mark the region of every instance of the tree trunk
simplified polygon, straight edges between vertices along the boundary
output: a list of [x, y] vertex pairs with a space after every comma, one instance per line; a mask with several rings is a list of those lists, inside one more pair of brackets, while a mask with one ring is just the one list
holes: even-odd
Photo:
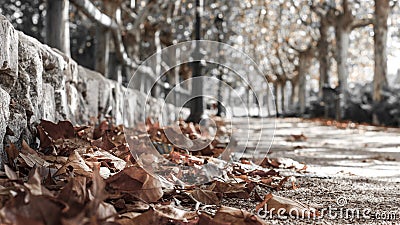
[[270, 91], [269, 83], [268, 86], [264, 96], [263, 95], [264, 101], [263, 107], [264, 105], [266, 108], [268, 117], [272, 116], [271, 115], [270, 107], [269, 103]]
[[339, 87], [339, 93], [341, 94], [340, 98], [341, 99], [334, 104], [338, 104], [337, 107], [338, 112], [336, 114], [337, 119], [340, 120], [343, 114], [343, 110], [345, 105], [347, 101], [348, 85], [348, 70], [347, 65], [348, 51], [350, 40], [349, 35], [350, 31], [345, 28], [339, 23], [335, 30], [336, 39], [337, 47], [337, 51], [335, 56], [337, 64], [338, 73]]
[[387, 41], [387, 34], [388, 28], [387, 23], [389, 11], [390, 11], [389, 0], [375, 0], [375, 12], [374, 35], [374, 58], [375, 64], [374, 68], [373, 89], [373, 100], [377, 102], [382, 101], [382, 96], [381, 91], [383, 87], [387, 86], [387, 49], [386, 45]]
[[285, 103], [285, 90], [286, 82], [284, 81], [283, 80], [280, 86], [281, 98], [281, 104], [282, 114], [285, 114], [286, 110]]
[[299, 54], [299, 59], [298, 84], [298, 94], [300, 109], [300, 114], [304, 114], [305, 113], [306, 105], [306, 89], [307, 75], [311, 57], [312, 56], [311, 52], [311, 48], [307, 51], [301, 52]]
[[118, 58], [117, 54], [115, 51], [111, 51], [109, 55], [108, 66], [107, 64], [108, 70], [108, 74], [105, 74], [106, 77], [113, 80], [118, 81], [122, 81], [122, 67], [119, 59]]
[[290, 107], [291, 110], [294, 111], [296, 110], [296, 103], [298, 100], [298, 87], [297, 83], [299, 82], [292, 80], [291, 83], [291, 87], [292, 89], [289, 103]]
[[108, 28], [97, 26], [96, 29], [96, 35], [95, 56], [96, 54], [95, 63], [95, 70], [100, 73], [107, 77], [108, 73], [109, 55], [109, 48], [110, 32]]
[[[115, 49], [115, 44], [110, 43], [110, 38], [112, 37], [111, 28], [104, 26], [96, 26], [96, 55], [95, 70], [101, 73], [106, 77], [111, 79], [118, 80], [118, 73], [120, 68], [117, 55]], [[112, 2], [108, 1], [103, 1], [104, 15], [108, 16], [110, 20], [114, 21], [115, 16], [116, 12], [116, 6]]]
[[343, 0], [342, 7], [343, 5], [343, 12], [335, 17], [336, 18], [335, 23], [336, 49], [335, 60], [336, 58], [338, 73], [338, 79], [339, 83], [338, 87], [340, 99], [335, 100], [336, 110], [336, 119], [340, 120], [343, 113], [343, 109], [346, 104], [347, 100], [348, 86], [348, 70], [347, 66], [348, 52], [350, 40], [350, 37], [349, 37], [351, 30], [364, 25], [361, 21], [355, 20], [350, 6], [348, 0]]
[[160, 85], [156, 84], [158, 83], [158, 79], [164, 74], [161, 74], [161, 69], [162, 59], [161, 52], [162, 48], [160, 40], [160, 32], [161, 31], [157, 30], [154, 35], [154, 43], [156, 47], [156, 53], [157, 51], [155, 58], [156, 58], [155, 71], [156, 75], [154, 83], [151, 94], [153, 97], [158, 98], [160, 97], [161, 90]]
[[348, 30], [337, 27], [336, 29], [336, 33], [337, 49], [336, 59], [338, 70], [338, 77], [340, 90], [342, 94], [346, 93], [348, 89], [348, 70], [347, 65], [348, 51], [350, 39], [349, 38], [349, 32]]
[[248, 116], [251, 116], [251, 106], [252, 106], [251, 102], [252, 98], [250, 97], [252, 97], [252, 93], [250, 87], [248, 87], [247, 90], [247, 99], [246, 97], [247, 103], [247, 108]]
[[[199, 123], [202, 118], [204, 112], [203, 93], [203, 84], [202, 79], [198, 79], [195, 85], [192, 86], [192, 100], [190, 108], [190, 114], [186, 121], [190, 122]], [[200, 41], [201, 37], [201, 22], [200, 11], [203, 6], [201, 5], [200, 0], [196, 0], [196, 10], [195, 31], [195, 39]], [[192, 62], [192, 77], [201, 77], [202, 70], [201, 65], [199, 61]], [[200, 48], [199, 43], [196, 43], [195, 50], [195, 54], [200, 54]]]
[[[107, 13], [114, 16], [117, 9], [120, 12], [119, 5], [114, 2], [110, 1], [104, 1], [106, 14], [101, 12], [90, 0], [70, 0], [71, 4], [72, 3], [87, 16], [94, 21], [99, 25], [103, 26], [110, 29], [113, 35], [112, 35], [114, 40], [115, 50], [120, 61], [126, 66], [136, 69], [138, 65], [130, 58], [126, 51], [124, 44], [122, 40], [122, 33], [119, 27], [119, 18], [122, 13], [118, 13], [119, 17], [114, 18], [107, 15]], [[109, 7], [108, 5], [114, 5], [113, 7]], [[115, 13], [108, 13], [113, 12]]]
[[70, 46], [69, 23], [69, 0], [48, 0], [47, 3], [46, 29], [46, 41], [49, 46], [53, 47], [58, 49], [64, 53], [68, 56], [70, 56]]
[[[328, 33], [329, 25], [327, 21], [322, 18], [321, 19], [321, 24], [319, 28], [320, 34], [320, 38], [317, 45], [318, 50], [319, 70], [320, 77], [319, 82], [319, 97], [323, 99], [323, 93], [322, 89], [324, 86], [329, 84], [329, 67], [330, 69], [329, 52]], [[302, 95], [301, 93], [298, 94]]]
[[299, 99], [300, 113], [302, 116], [305, 112], [306, 104], [306, 74], [304, 70], [302, 68], [303, 72], [299, 73]]
[[274, 101], [276, 113], [276, 116], [279, 116], [279, 111], [280, 113], [279, 109], [278, 98], [278, 83], [276, 82], [273, 83], [274, 100]]

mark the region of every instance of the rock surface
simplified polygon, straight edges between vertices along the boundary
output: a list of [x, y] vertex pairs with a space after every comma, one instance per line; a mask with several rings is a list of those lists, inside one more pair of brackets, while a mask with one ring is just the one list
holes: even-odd
[[1, 48], [0, 55], [0, 74], [1, 78], [0, 81], [0, 85], [5, 91], [9, 92], [14, 85], [18, 77], [18, 33], [14, 30], [13, 26], [8, 22], [4, 16], [0, 15], [0, 50]]
[[[3, 139], [6, 133], [7, 122], [9, 118], [9, 109], [10, 97], [8, 93], [1, 88], [0, 89], [0, 140], [4, 141], [3, 140]], [[1, 159], [4, 159], [4, 153], [3, 146], [3, 142], [0, 142], [0, 155]]]
[[101, 117], [110, 116], [114, 118], [116, 123], [131, 126], [143, 120], [145, 116], [155, 116], [159, 119], [174, 119], [175, 109], [172, 105], [163, 106], [164, 101], [151, 98], [147, 99], [146, 95], [136, 90], [128, 89], [115, 81], [106, 79], [103, 75], [80, 66], [73, 60], [57, 50], [40, 43], [35, 39], [15, 30], [9, 21], [4, 17], [0, 15], [0, 140], [0, 153], [4, 152], [2, 145], [10, 142], [20, 144], [22, 139], [32, 143], [37, 123], [42, 119], [56, 122], [60, 120], [69, 120], [75, 124], [83, 124], [88, 123], [91, 117]]

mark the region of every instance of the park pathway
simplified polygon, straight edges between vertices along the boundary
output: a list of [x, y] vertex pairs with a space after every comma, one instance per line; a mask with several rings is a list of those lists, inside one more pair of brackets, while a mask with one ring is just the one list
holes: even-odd
[[[400, 181], [400, 129], [394, 128], [386, 128], [371, 126], [357, 125], [349, 123], [347, 128], [341, 129], [334, 126], [327, 126], [322, 124], [322, 122], [313, 122], [296, 118], [275, 119], [269, 118], [232, 118], [233, 135], [242, 149], [245, 145], [248, 153], [257, 149], [257, 152], [261, 157], [267, 153], [269, 157], [284, 157], [308, 164], [308, 171], [317, 176], [332, 176], [351, 175], [371, 178], [396, 180]], [[271, 146], [272, 136], [275, 132], [272, 144]]]
[[[232, 118], [233, 135], [238, 142], [238, 146], [251, 153], [256, 149], [260, 157], [267, 155], [272, 158], [283, 157], [292, 159], [307, 164], [307, 170], [300, 172], [281, 170], [280, 172], [295, 179], [295, 188], [289, 186], [273, 193], [313, 206], [319, 210], [322, 218], [303, 219], [281, 218], [276, 217], [266, 218], [267, 224], [298, 224], [302, 225], [319, 224], [400, 224], [400, 129], [375, 127], [371, 126], [358, 126], [350, 123], [346, 129], [340, 129], [335, 126], [326, 126], [321, 123], [295, 118], [276, 119], [246, 118]], [[223, 202], [229, 206], [241, 207], [250, 211], [254, 208], [253, 200], [240, 200]], [[271, 191], [262, 189], [259, 193], [267, 193]], [[272, 133], [275, 133], [274, 140], [271, 146]]]

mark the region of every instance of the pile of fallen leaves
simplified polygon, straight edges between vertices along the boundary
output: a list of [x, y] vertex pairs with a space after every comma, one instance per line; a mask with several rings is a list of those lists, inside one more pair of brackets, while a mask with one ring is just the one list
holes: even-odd
[[[187, 151], [197, 142], [212, 137], [207, 133], [201, 133], [198, 126], [178, 121], [182, 131], [193, 143], [183, 143], [179, 146], [173, 145], [165, 135], [169, 128], [163, 128], [150, 120], [144, 125], [126, 135], [122, 126], [115, 126], [109, 119], [94, 125], [75, 127], [68, 121], [62, 121], [56, 124], [48, 121], [43, 121], [36, 127], [40, 144], [36, 150], [23, 141], [20, 145], [9, 144], [5, 149], [7, 161], [4, 166], [4, 172], [0, 172], [0, 224], [119, 224], [123, 225], [128, 224], [200, 224], [223, 225], [234, 224], [266, 224], [263, 220], [252, 213], [239, 209], [220, 205], [223, 199], [238, 198], [247, 199], [254, 202], [254, 209], [275, 207], [284, 209], [288, 212], [293, 208], [316, 214], [311, 208], [295, 201], [269, 194], [262, 198], [258, 190], [270, 192], [284, 188], [297, 188], [294, 180], [280, 174], [279, 169], [290, 168], [300, 172], [306, 170], [306, 166], [292, 160], [265, 158], [261, 165], [255, 165], [245, 159], [225, 167], [223, 175], [200, 185], [170, 185], [158, 177], [151, 174], [140, 166], [150, 148], [141, 141], [146, 137], [150, 139], [160, 154], [173, 163], [198, 167], [211, 162], [218, 164], [218, 157], [226, 143], [226, 136], [230, 136], [222, 121], [218, 126], [216, 137], [206, 146], [197, 151]], [[130, 146], [138, 152], [143, 152], [137, 157], [133, 157], [124, 136], [131, 140]]]

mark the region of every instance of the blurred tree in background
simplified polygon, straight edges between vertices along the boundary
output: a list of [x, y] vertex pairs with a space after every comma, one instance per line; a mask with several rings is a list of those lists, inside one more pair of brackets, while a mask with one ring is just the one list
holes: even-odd
[[[322, 116], [354, 120], [360, 122], [373, 122], [399, 126], [400, 110], [399, 101], [388, 101], [389, 98], [400, 98], [395, 81], [400, 59], [400, 43], [399, 34], [400, 20], [399, 5], [396, 0], [282, 0], [278, 1], [261, 0], [230, 1], [226, 0], [204, 0], [202, 10], [201, 34], [203, 39], [221, 41], [242, 50], [256, 61], [274, 90], [276, 112], [271, 111], [271, 106], [267, 105], [270, 114]], [[194, 39], [195, 1], [180, 0], [174, 1], [147, 0], [1, 0], [0, 13], [8, 17], [17, 29], [70, 55], [80, 64], [100, 72], [110, 78], [126, 84], [129, 80], [132, 72], [148, 57], [156, 51], [177, 43]], [[224, 79], [229, 81], [247, 100], [249, 106], [257, 101], [251, 97], [249, 89], [241, 84], [229, 71], [218, 70], [215, 66], [206, 64], [203, 74], [216, 77], [220, 73], [225, 73]], [[186, 63], [170, 70], [161, 80], [173, 87], [178, 83], [191, 77], [191, 67]], [[271, 98], [266, 90], [267, 86], [261, 84], [257, 92], [262, 92], [266, 100]], [[162, 85], [152, 91], [153, 96], [165, 95]], [[223, 16], [223, 27], [219, 28], [215, 23], [215, 18], [219, 15]], [[137, 80], [134, 87], [142, 90], [146, 88], [143, 80]], [[155, 74], [164, 66], [162, 58], [155, 68], [151, 68]], [[391, 113], [386, 115], [379, 114], [379, 109]], [[190, 85], [182, 88], [191, 90]], [[246, 74], [251, 78], [251, 71]]]

